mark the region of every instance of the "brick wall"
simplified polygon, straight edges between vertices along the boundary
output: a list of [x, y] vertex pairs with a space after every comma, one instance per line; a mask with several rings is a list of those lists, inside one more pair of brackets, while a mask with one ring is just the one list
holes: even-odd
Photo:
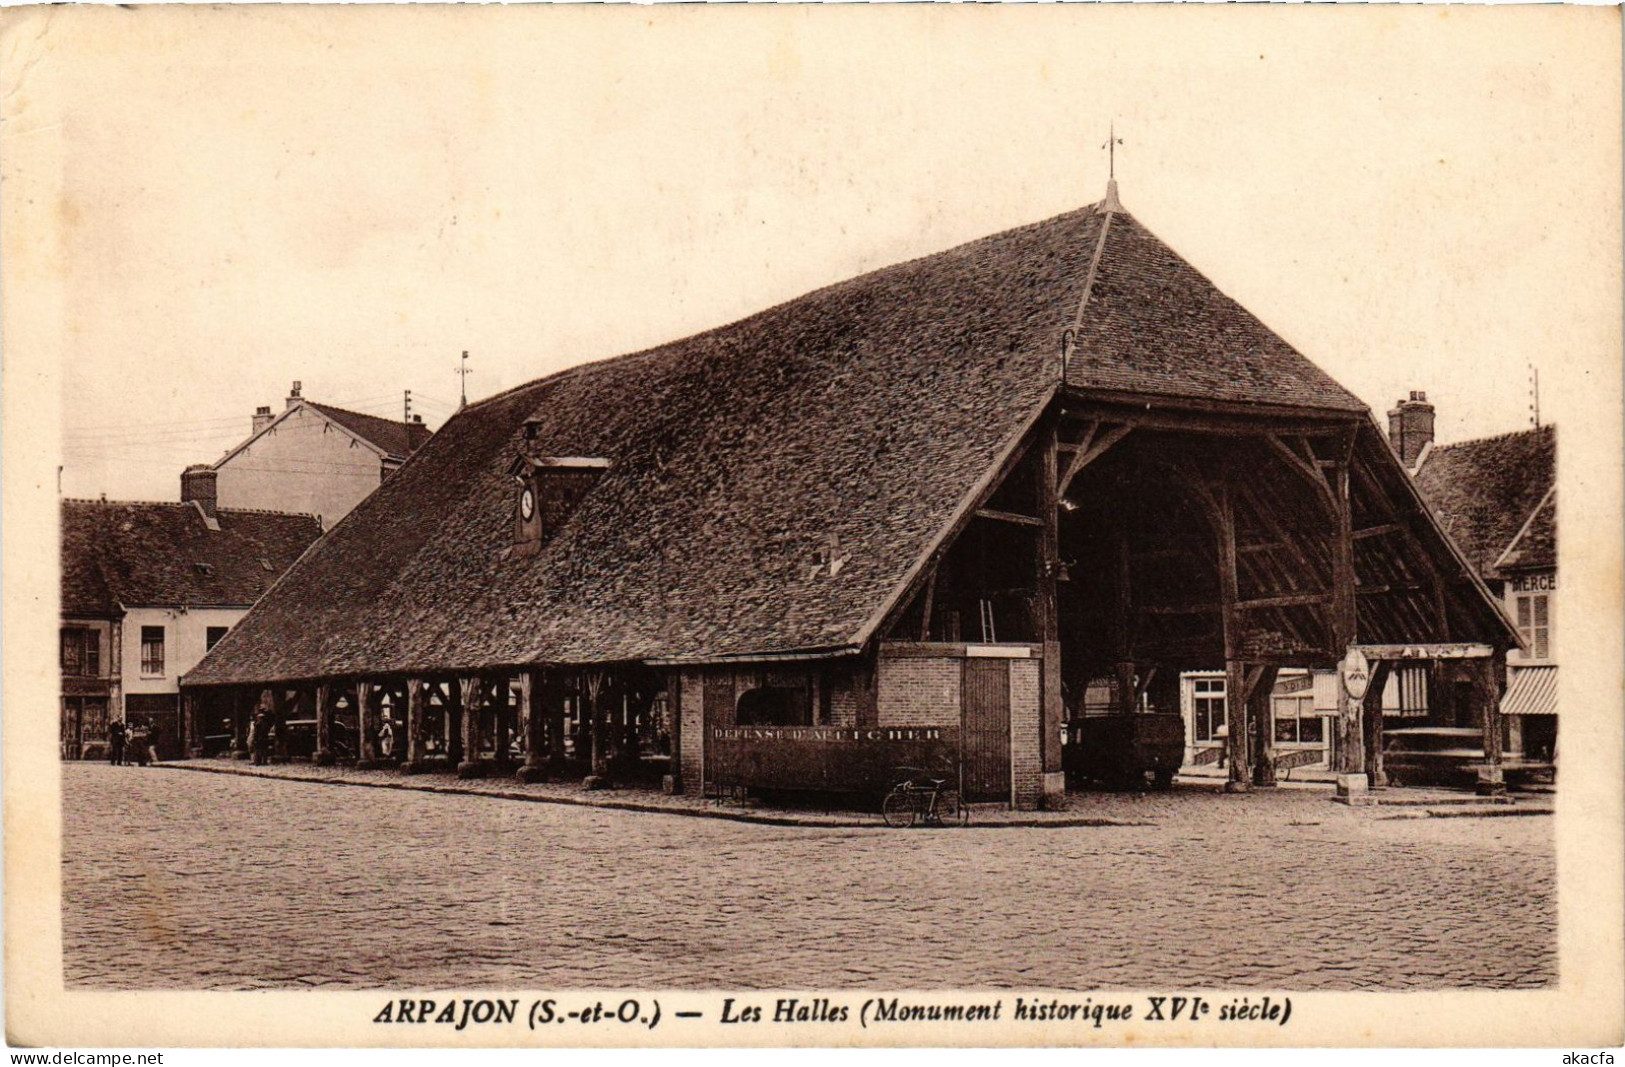
[[1013, 803], [1017, 809], [1032, 810], [1040, 807], [1045, 791], [1045, 776], [1042, 769], [1041, 722], [1041, 659], [1010, 660], [1010, 706]]
[[956, 658], [913, 658], [891, 659], [881, 656], [878, 667], [878, 723], [881, 727], [896, 725], [931, 725], [958, 728], [961, 721], [961, 695], [963, 660]]
[[844, 727], [854, 727], [857, 721], [857, 696], [855, 691], [853, 673], [848, 669], [832, 668], [825, 674], [823, 682], [829, 690], [830, 725]]
[[704, 674], [698, 670], [682, 670], [678, 689], [679, 713], [681, 722], [678, 761], [683, 792], [692, 795], [700, 795], [703, 788], [703, 761], [705, 726], [703, 714], [704, 702]]

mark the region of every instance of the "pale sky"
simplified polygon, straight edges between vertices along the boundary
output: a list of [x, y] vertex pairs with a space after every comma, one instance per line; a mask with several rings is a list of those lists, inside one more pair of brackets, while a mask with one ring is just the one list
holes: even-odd
[[12, 102], [10, 135], [54, 139], [63, 165], [57, 237], [65, 269], [60, 379], [66, 495], [176, 500], [181, 467], [215, 458], [246, 435], [256, 405], [280, 408], [293, 378], [310, 398], [399, 418], [403, 388], [434, 426], [456, 405], [458, 353], [471, 351], [471, 400], [557, 370], [717, 326], [832, 281], [1091, 203], [1105, 191], [1107, 126], [1116, 122], [1121, 201], [1141, 222], [1381, 415], [1405, 391], [1424, 388], [1438, 407], [1441, 442], [1527, 427], [1529, 363], [1539, 366], [1546, 422], [1619, 374], [1619, 17], [1617, 9], [922, 8], [884, 9], [104, 9], [11, 26], [4, 55], [34, 98]]

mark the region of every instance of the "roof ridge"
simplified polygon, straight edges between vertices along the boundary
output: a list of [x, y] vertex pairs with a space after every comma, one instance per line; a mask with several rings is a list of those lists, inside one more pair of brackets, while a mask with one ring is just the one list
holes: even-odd
[[[60, 503], [86, 504], [112, 506], [129, 506], [186, 508], [195, 506], [193, 501], [167, 501], [81, 498], [77, 497], [62, 497]], [[271, 509], [217, 506], [216, 511], [246, 514], [262, 514], [301, 518], [318, 519], [314, 513], [292, 512]]]
[[67, 503], [80, 503], [112, 506], [127, 505], [150, 506], [160, 506], [180, 508], [191, 506], [189, 501], [158, 501], [114, 499], [100, 499], [69, 497], [63, 497], [60, 502]]
[[233, 506], [227, 507], [217, 505], [217, 513], [228, 512], [247, 514], [263, 514], [299, 518], [320, 519], [315, 513], [285, 511], [276, 509], [250, 508]]
[[1477, 445], [1516, 437], [1533, 435], [1546, 431], [1555, 432], [1556, 426], [1555, 421], [1538, 426], [1481, 437], [1472, 438], [1447, 444], [1433, 444], [1433, 454], [1466, 446]]
[[[1070, 216], [1097, 212], [1108, 201], [1102, 200], [1050, 216], [965, 240], [946, 248], [865, 270], [779, 301], [736, 318], [640, 349], [579, 363], [517, 385], [469, 404], [456, 414], [512, 397], [526, 389], [564, 380], [573, 375], [620, 362], [650, 357], [662, 351], [690, 343], [699, 338], [732, 328], [785, 307], [798, 304], [819, 294], [878, 275], [902, 269], [925, 260], [933, 260], [966, 247], [1006, 236], [1017, 231], [1048, 225]], [[1117, 212], [1127, 215], [1119, 206]]]

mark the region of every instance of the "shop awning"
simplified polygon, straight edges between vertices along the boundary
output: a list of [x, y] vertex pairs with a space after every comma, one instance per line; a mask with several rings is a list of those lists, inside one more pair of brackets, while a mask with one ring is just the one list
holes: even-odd
[[1501, 704], [1502, 713], [1506, 715], [1555, 715], [1557, 711], [1557, 667], [1526, 667], [1513, 669], [1510, 682]]

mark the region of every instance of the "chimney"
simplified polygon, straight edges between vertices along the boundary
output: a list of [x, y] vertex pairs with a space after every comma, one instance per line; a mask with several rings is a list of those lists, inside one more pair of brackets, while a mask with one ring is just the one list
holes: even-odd
[[205, 464], [194, 464], [185, 469], [181, 477], [181, 498], [183, 503], [196, 503], [206, 520], [213, 520], [217, 518], [217, 471]]
[[251, 434], [257, 434], [273, 421], [274, 417], [269, 406], [258, 406], [253, 416]]
[[296, 380], [292, 382], [291, 390], [286, 402], [286, 407], [291, 408], [302, 400], [301, 392], [302, 386], [302, 381]]
[[1434, 440], [1435, 407], [1428, 402], [1425, 391], [1411, 391], [1408, 400], [1400, 399], [1388, 414], [1390, 442], [1407, 469], [1414, 469], [1423, 452]]

